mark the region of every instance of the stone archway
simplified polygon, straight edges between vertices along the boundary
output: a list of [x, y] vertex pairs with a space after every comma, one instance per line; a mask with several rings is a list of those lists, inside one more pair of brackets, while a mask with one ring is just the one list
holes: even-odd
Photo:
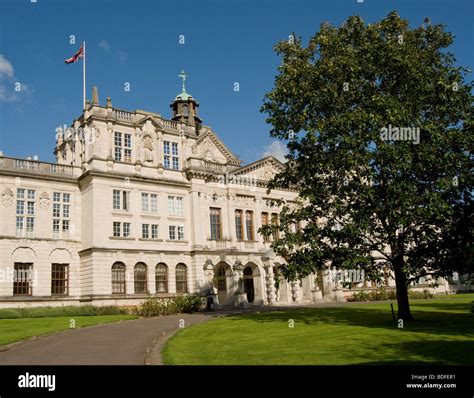
[[263, 275], [259, 267], [253, 262], [249, 262], [243, 267], [243, 271], [242, 275], [243, 281], [242, 288], [246, 295], [247, 301], [250, 304], [256, 304], [260, 305], [264, 303], [264, 285], [262, 275]]
[[226, 305], [230, 300], [231, 296], [232, 284], [233, 281], [231, 268], [226, 262], [222, 261], [215, 265], [214, 278], [214, 288], [217, 289], [217, 297], [219, 305]]

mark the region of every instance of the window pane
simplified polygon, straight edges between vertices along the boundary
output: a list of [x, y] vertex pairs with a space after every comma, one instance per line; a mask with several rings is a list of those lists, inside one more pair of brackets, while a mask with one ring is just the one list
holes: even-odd
[[176, 267], [176, 292], [179, 293], [186, 293], [187, 291], [187, 269], [186, 265], [182, 264], [178, 264]]
[[148, 212], [149, 207], [148, 204], [148, 195], [147, 193], [143, 193], [141, 194], [142, 200], [142, 211], [144, 212]]
[[176, 238], [176, 227], [174, 226], [169, 226], [169, 239], [171, 240], [175, 240]]
[[134, 290], [136, 294], [146, 293], [147, 291], [147, 268], [145, 264], [143, 263], [137, 263], [139, 264], [135, 265], [134, 272]]
[[118, 190], [113, 190], [113, 209], [120, 209], [120, 191]]
[[161, 263], [156, 266], [155, 271], [156, 293], [167, 293], [168, 288], [167, 283], [167, 266]]
[[142, 238], [147, 239], [149, 238], [149, 224], [142, 224]]
[[13, 291], [13, 295], [32, 295], [32, 269], [33, 265], [29, 263], [15, 263], [14, 266]]
[[68, 294], [68, 264], [52, 264], [51, 279], [51, 295], [64, 295]]
[[126, 292], [125, 266], [123, 263], [115, 263], [112, 267], [112, 293], [115, 294], [125, 294]]
[[129, 237], [130, 235], [130, 223], [125, 223], [124, 221], [123, 226], [123, 237]]
[[158, 211], [157, 198], [157, 194], [151, 194], [151, 212], [156, 212]]

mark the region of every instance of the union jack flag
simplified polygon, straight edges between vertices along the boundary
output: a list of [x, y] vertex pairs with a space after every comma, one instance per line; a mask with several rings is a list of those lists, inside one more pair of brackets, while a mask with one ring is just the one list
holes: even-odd
[[72, 57], [65, 60], [65, 63], [68, 64], [77, 62], [80, 57], [81, 59], [84, 55], [83, 47], [81, 46], [80, 48]]

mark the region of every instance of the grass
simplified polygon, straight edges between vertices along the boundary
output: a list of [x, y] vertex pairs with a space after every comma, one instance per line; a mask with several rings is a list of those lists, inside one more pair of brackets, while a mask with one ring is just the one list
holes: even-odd
[[[163, 359], [166, 364], [239, 365], [333, 365], [360, 364], [474, 364], [474, 316], [470, 313], [474, 294], [464, 294], [426, 300], [411, 300], [411, 309], [416, 321], [405, 324], [403, 330], [393, 321], [389, 303], [347, 305], [342, 307], [297, 309], [260, 313], [251, 313], [221, 318], [181, 330], [169, 340], [163, 352]], [[295, 327], [290, 328], [292, 319]]]
[[100, 316], [81, 316], [29, 318], [15, 319], [0, 319], [0, 345], [8, 344], [35, 336], [39, 336], [53, 333], [70, 329], [71, 320], [74, 320], [76, 328], [94, 325], [96, 324], [113, 322], [123, 320], [135, 319], [139, 317], [132, 315], [102, 315]]

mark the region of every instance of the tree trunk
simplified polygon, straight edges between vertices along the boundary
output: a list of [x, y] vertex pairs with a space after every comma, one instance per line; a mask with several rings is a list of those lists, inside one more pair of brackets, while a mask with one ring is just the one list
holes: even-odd
[[408, 294], [407, 278], [403, 270], [402, 264], [395, 264], [394, 269], [396, 285], [396, 289], [398, 308], [398, 319], [402, 319], [404, 322], [413, 320], [410, 309]]

